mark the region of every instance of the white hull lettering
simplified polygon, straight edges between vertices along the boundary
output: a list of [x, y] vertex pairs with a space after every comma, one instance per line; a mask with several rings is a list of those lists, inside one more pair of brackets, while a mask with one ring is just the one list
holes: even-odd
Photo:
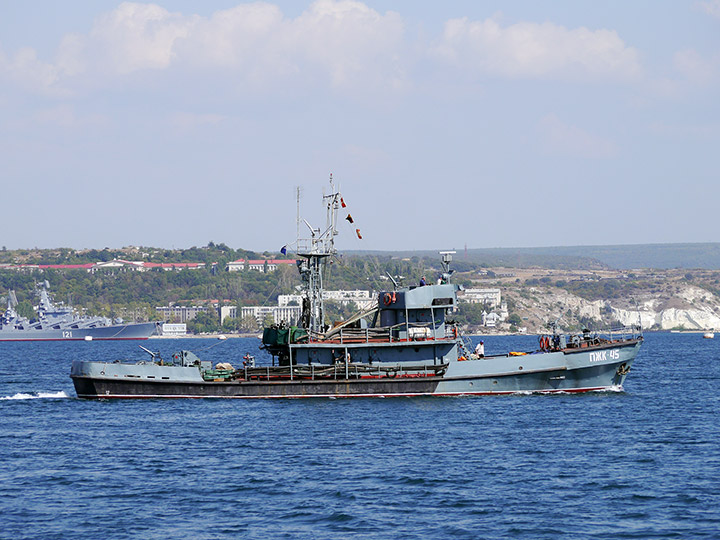
[[607, 361], [609, 357], [609, 359], [613, 360], [617, 360], [621, 357], [618, 349], [613, 349], [609, 351], [602, 351], [590, 352], [589, 362], [598, 362]]

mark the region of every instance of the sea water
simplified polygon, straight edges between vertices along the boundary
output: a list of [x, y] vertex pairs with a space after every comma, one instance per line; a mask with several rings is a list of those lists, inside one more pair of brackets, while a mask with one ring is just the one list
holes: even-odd
[[[90, 401], [77, 399], [69, 375], [72, 359], [144, 358], [134, 342], [0, 343], [0, 539], [215, 539], [246, 538], [339, 539], [511, 538], [530, 539], [587, 538], [607, 539], [720, 538], [720, 339], [703, 339], [701, 334], [649, 333], [622, 391], [567, 395], [526, 395], [438, 398], [228, 400], [138, 400]], [[168, 356], [177, 348], [193, 349], [203, 358], [239, 363], [246, 352], [260, 356], [257, 339], [203, 340], [150, 340], [141, 343]], [[484, 337], [486, 354], [537, 348], [536, 337]]]

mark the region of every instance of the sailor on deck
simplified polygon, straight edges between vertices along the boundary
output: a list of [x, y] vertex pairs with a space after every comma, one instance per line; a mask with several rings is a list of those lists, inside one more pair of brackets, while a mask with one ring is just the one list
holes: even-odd
[[484, 353], [484, 342], [480, 341], [477, 345], [474, 352], [478, 357], [482, 358], [485, 356]]

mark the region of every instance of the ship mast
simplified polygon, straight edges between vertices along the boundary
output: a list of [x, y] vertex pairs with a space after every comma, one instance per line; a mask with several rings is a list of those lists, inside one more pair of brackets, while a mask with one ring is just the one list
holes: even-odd
[[298, 266], [303, 284], [304, 292], [301, 321], [301, 325], [311, 333], [320, 334], [325, 331], [325, 325], [323, 299], [323, 270], [329, 257], [337, 253], [334, 244], [334, 237], [338, 234], [337, 227], [337, 214], [341, 197], [334, 184], [332, 173], [330, 175], [330, 195], [323, 195], [323, 200], [326, 207], [326, 226], [324, 230], [313, 228], [307, 221], [303, 220], [310, 232], [310, 238], [302, 239], [298, 236], [297, 247], [298, 245], [297, 255], [303, 259], [299, 261]]

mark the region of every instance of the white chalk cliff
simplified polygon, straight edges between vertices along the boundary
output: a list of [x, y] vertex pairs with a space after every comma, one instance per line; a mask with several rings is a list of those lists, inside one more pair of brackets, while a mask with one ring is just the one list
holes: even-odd
[[641, 324], [644, 329], [653, 329], [668, 330], [673, 329], [700, 330], [720, 329], [720, 299], [707, 290], [690, 285], [685, 285], [671, 292], [666, 291], [655, 294], [646, 293], [635, 299], [619, 299], [589, 301], [561, 289], [549, 291], [531, 289], [532, 295], [522, 294], [517, 296], [508, 291], [508, 295], [514, 299], [517, 310], [527, 316], [531, 327], [537, 325], [536, 331], [541, 331], [541, 327], [556, 319], [560, 319], [566, 323], [571, 322], [569, 312], [576, 321], [580, 317], [598, 320], [598, 324], [618, 321], [627, 326]]

